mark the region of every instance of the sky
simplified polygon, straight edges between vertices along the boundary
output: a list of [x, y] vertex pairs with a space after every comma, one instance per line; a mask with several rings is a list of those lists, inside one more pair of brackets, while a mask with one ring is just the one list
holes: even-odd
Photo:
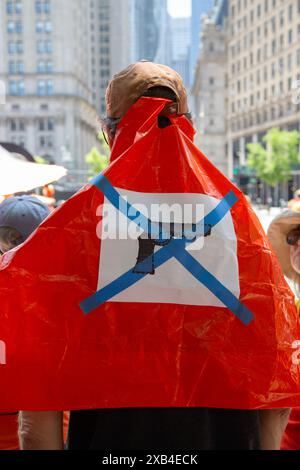
[[168, 0], [168, 9], [171, 16], [176, 17], [182, 17], [191, 16], [191, 0]]

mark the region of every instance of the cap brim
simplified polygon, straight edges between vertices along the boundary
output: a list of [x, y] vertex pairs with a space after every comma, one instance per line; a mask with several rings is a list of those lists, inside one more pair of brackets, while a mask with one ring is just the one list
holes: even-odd
[[295, 271], [292, 266], [290, 259], [290, 247], [287, 243], [286, 238], [288, 233], [293, 229], [300, 225], [300, 213], [294, 211], [286, 210], [272, 221], [270, 225], [267, 233], [268, 237], [277, 256], [281, 265], [284, 274], [288, 279], [293, 279], [297, 273]]

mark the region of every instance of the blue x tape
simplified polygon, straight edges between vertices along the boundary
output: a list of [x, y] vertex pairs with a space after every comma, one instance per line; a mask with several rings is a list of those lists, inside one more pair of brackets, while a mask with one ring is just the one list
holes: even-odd
[[[153, 266], [155, 269], [162, 265], [170, 259], [174, 257], [200, 282], [204, 285], [230, 310], [247, 326], [254, 318], [252, 313], [221, 283], [185, 250], [187, 244], [193, 240], [185, 239], [171, 239], [167, 245], [159, 249], [153, 256]], [[80, 303], [80, 307], [85, 314], [88, 314], [118, 294], [136, 283], [148, 275], [144, 267], [149, 262], [149, 258], [147, 258], [135, 266], [135, 272], [131, 269], [91, 296]], [[151, 227], [151, 234], [155, 233], [159, 234], [159, 226], [151, 222], [142, 214], [136, 211], [114, 188], [106, 177], [100, 175], [91, 182], [97, 186], [114, 207], [148, 233], [150, 225]], [[238, 199], [234, 192], [230, 191], [209, 214], [196, 224], [197, 228], [197, 234], [203, 233], [204, 224], [208, 224], [214, 227], [225, 216]]]

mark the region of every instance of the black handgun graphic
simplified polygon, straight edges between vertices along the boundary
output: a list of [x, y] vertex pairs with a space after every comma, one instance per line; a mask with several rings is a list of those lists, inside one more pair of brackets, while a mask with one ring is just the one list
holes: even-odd
[[[133, 269], [133, 273], [142, 274], [148, 274], [155, 275], [154, 258], [154, 250], [156, 246], [161, 247], [168, 245], [173, 238], [177, 235], [175, 232], [175, 224], [171, 222], [170, 227], [170, 231], [169, 238], [163, 239], [155, 239], [151, 238], [151, 234], [142, 234], [138, 239], [139, 244], [139, 248], [137, 260], [135, 267]], [[195, 241], [198, 235], [192, 238], [187, 238], [185, 234], [184, 228], [184, 224], [180, 224], [181, 227], [180, 232], [181, 236], [176, 238], [188, 239], [191, 243]], [[211, 233], [212, 225], [208, 224], [204, 224], [204, 232], [202, 236], [206, 237], [212, 234]], [[196, 224], [192, 224], [192, 232], [190, 233], [195, 233], [196, 229]], [[162, 232], [160, 222], [160, 233]]]

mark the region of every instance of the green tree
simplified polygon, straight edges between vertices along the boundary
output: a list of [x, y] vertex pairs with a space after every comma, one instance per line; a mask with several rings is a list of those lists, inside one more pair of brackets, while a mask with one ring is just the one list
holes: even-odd
[[255, 170], [257, 176], [271, 186], [275, 187], [277, 183], [287, 181], [290, 177], [291, 169], [293, 164], [300, 163], [299, 146], [299, 142], [300, 134], [296, 131], [283, 131], [277, 128], [273, 128], [267, 133], [263, 139], [265, 146], [259, 143], [252, 143], [247, 145], [248, 155], [247, 164], [249, 168]]
[[34, 159], [36, 163], [43, 164], [47, 164], [47, 162], [45, 158], [41, 156], [34, 156]]
[[97, 147], [93, 147], [89, 153], [85, 156], [85, 160], [89, 168], [90, 178], [91, 180], [95, 176], [100, 173], [108, 166], [109, 162], [109, 148], [102, 135], [99, 134], [98, 136], [100, 143], [100, 152]]

